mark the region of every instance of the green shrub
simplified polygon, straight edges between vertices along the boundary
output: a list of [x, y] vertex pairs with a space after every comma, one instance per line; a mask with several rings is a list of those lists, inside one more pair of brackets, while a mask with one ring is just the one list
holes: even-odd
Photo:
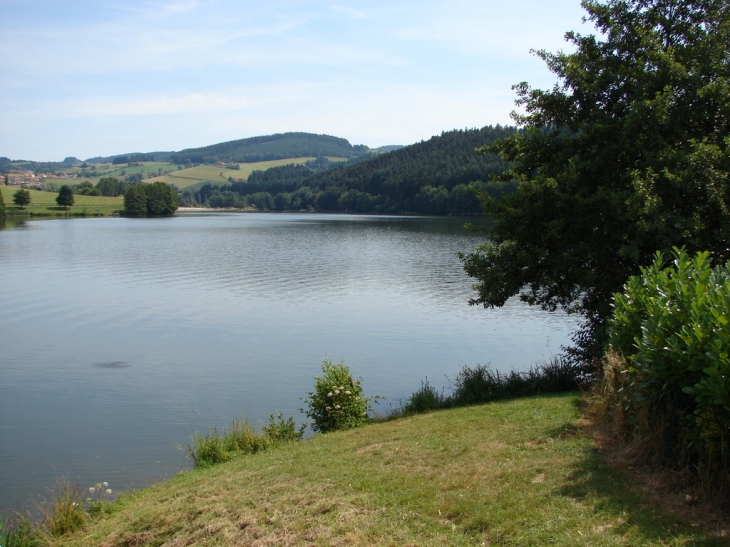
[[270, 415], [269, 424], [263, 430], [266, 435], [274, 442], [290, 442], [302, 440], [306, 423], [297, 429], [292, 415], [285, 421], [282, 414], [283, 413], [279, 412], [276, 419], [274, 415]]
[[314, 392], [307, 392], [303, 400], [308, 406], [308, 410], [300, 409], [314, 422], [310, 425], [315, 432], [325, 432], [353, 428], [366, 424], [369, 420], [368, 412], [372, 410], [369, 402], [374, 399], [364, 397], [360, 378], [356, 381], [352, 378], [349, 369], [342, 360], [334, 365], [328, 357], [323, 363], [321, 367], [323, 375], [315, 377]]
[[205, 467], [228, 461], [231, 457], [224, 447], [224, 440], [218, 432], [215, 426], [213, 430], [208, 432], [204, 435], [195, 432], [191, 439], [193, 445], [188, 445], [186, 453], [193, 461], [195, 467]]
[[240, 453], [241, 454], [249, 454], [267, 450], [272, 445], [272, 441], [267, 435], [256, 432], [246, 419], [242, 420], [234, 419], [231, 428], [226, 431], [223, 437], [223, 449], [230, 454]]
[[709, 253], [700, 252], [691, 260], [683, 249], [675, 248], [673, 265], [666, 267], [664, 257], [658, 252], [651, 267], [641, 269], [641, 275], [630, 278], [622, 293], [614, 295], [614, 313], [608, 324], [609, 339], [612, 349], [627, 358], [630, 396], [626, 402], [628, 414], [637, 427], [639, 414], [647, 414], [648, 428], [666, 427], [664, 447], [657, 447], [657, 452], [685, 454], [696, 467], [719, 467], [727, 475], [730, 449], [730, 434], [727, 427], [730, 422], [730, 262], [723, 267], [712, 267]]
[[420, 389], [412, 394], [402, 408], [403, 414], [420, 413], [438, 409], [444, 407], [446, 399], [443, 394], [438, 392], [434, 387], [429, 384], [428, 379], [421, 384]]

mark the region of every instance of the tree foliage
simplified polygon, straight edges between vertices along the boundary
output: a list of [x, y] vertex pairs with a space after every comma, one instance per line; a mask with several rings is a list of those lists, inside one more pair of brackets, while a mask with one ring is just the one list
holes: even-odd
[[103, 196], [116, 197], [116, 196], [125, 195], [130, 186], [129, 184], [114, 177], [105, 177], [100, 179], [96, 186]]
[[151, 184], [140, 184], [130, 187], [127, 191], [124, 197], [124, 202], [125, 214], [133, 216], [141, 216], [145, 215], [158, 216], [165, 216], [172, 215], [178, 208], [176, 193], [170, 185], [158, 181]]
[[670, 252], [672, 246], [685, 246], [691, 252], [707, 249], [723, 260], [730, 256], [727, 243], [730, 238], [730, 154], [730, 4], [723, 0], [585, 0], [582, 4], [602, 37], [567, 32], [565, 39], [575, 47], [575, 53], [536, 52], [560, 81], [550, 90], [534, 89], [524, 82], [515, 87], [523, 114], [512, 114], [522, 131], [487, 148], [513, 164], [495, 183], [517, 182], [520, 189], [500, 202], [482, 193], [481, 198], [487, 213], [495, 218], [488, 242], [463, 258], [466, 272], [478, 280], [478, 293], [471, 303], [501, 307], [513, 294], [549, 310], [559, 307], [583, 313], [588, 322], [576, 341], [583, 350], [597, 350], [610, 309], [611, 297], [640, 266], [651, 264], [656, 251]]
[[31, 204], [31, 198], [30, 191], [25, 189], [18, 189], [13, 195], [13, 203], [22, 208], [27, 205]]
[[73, 205], [75, 200], [73, 192], [71, 188], [67, 185], [62, 185], [57, 196], [56, 201], [58, 205], [67, 208]]
[[144, 187], [141, 185], [135, 185], [128, 189], [124, 197], [124, 208], [125, 214], [134, 216], [147, 215], [147, 196]]

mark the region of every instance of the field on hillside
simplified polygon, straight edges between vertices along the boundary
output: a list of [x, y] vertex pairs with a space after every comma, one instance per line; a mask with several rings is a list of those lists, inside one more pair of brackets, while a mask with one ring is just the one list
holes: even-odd
[[627, 475], [608, 466], [589, 437], [582, 434], [577, 422], [580, 415], [578, 395], [534, 397], [432, 413], [326, 435], [204, 469], [182, 473], [165, 482], [122, 497], [74, 536], [52, 538], [55, 546], [261, 545], [450, 546], [496, 545], [525, 546], [716, 546], [725, 545], [725, 538], [663, 510], [656, 499], [638, 487]]
[[31, 204], [22, 209], [14, 205], [12, 197], [18, 188], [1, 186], [0, 187], [6, 207], [7, 215], [71, 216], [84, 215], [100, 215], [104, 216], [116, 213], [123, 209], [123, 197], [84, 196], [80, 195], [74, 195], [75, 204], [67, 210], [57, 205], [56, 200], [58, 193], [33, 190], [29, 190], [31, 197]]
[[[127, 165], [91, 164], [88, 171], [96, 171], [103, 174], [94, 177], [82, 176], [76, 179], [65, 179], [45, 178], [44, 187], [58, 189], [62, 185], [76, 185], [88, 181], [96, 185], [101, 178], [108, 177], [114, 177], [122, 180], [125, 176], [137, 174], [141, 172], [153, 174], [163, 171], [177, 170], [177, 167], [167, 162], [146, 162], [134, 167], [127, 167]], [[83, 170], [78, 167], [70, 169], [66, 169], [62, 171], [67, 174], [80, 174]]]
[[[174, 166], [169, 166], [175, 168], [170, 174], [146, 180], [146, 182], [161, 181], [170, 184], [174, 184], [181, 189], [187, 188], [195, 185], [208, 183], [218, 185], [227, 184], [229, 177], [245, 179], [255, 170], [266, 170], [270, 168], [291, 164], [302, 164], [316, 158], [310, 157], [304, 157], [249, 163], [238, 163], [240, 169], [230, 169], [222, 166], [212, 165], [202, 165], [186, 169], [179, 170]], [[345, 161], [345, 159], [331, 157], [329, 161]]]

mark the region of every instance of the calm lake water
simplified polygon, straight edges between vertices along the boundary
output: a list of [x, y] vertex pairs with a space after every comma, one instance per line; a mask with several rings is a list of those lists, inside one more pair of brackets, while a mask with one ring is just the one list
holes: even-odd
[[86, 487], [105, 480], [115, 492], [145, 486], [191, 466], [175, 443], [186, 444], [192, 432], [229, 424], [233, 417], [246, 417], [259, 424], [278, 411], [304, 421], [298, 410], [324, 357], [343, 358], [355, 376], [362, 377], [366, 394], [385, 396], [381, 411], [417, 389], [424, 378], [440, 389], [464, 366], [489, 363], [497, 369], [524, 368], [559, 351], [576, 325], [574, 317], [543, 312], [515, 301], [496, 311], [467, 306], [472, 290], [455, 253], [470, 250], [482, 238], [463, 229], [464, 219], [296, 214], [181, 214], [165, 219], [108, 218], [27, 222], [0, 232], [0, 508], [43, 494], [61, 476]]

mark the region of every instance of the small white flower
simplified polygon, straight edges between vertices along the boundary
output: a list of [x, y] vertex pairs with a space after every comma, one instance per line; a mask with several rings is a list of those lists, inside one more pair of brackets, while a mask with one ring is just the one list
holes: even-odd
[[103, 481], [102, 486], [106, 488], [107, 486], [108, 488], [108, 482], [104, 482]]
[[351, 391], [345, 391], [346, 396], [347, 395], [351, 395]]
[[335, 395], [339, 395], [340, 393], [340, 391], [339, 390], [335, 390], [334, 393]]
[[112, 490], [111, 489], [107, 489], [106, 492], [106, 494], [111, 494], [112, 492]]
[[326, 406], [326, 411], [330, 411], [331, 409], [331, 407], [330, 406]]
[[339, 409], [342, 407], [339, 405], [335, 405], [335, 409]]
[[89, 489], [88, 489], [90, 493], [92, 493], [96, 490], [95, 489], [94, 487], [89, 487]]
[[333, 395], [332, 391], [331, 393], [330, 391], [327, 395], [327, 397], [330, 397], [330, 399]]

